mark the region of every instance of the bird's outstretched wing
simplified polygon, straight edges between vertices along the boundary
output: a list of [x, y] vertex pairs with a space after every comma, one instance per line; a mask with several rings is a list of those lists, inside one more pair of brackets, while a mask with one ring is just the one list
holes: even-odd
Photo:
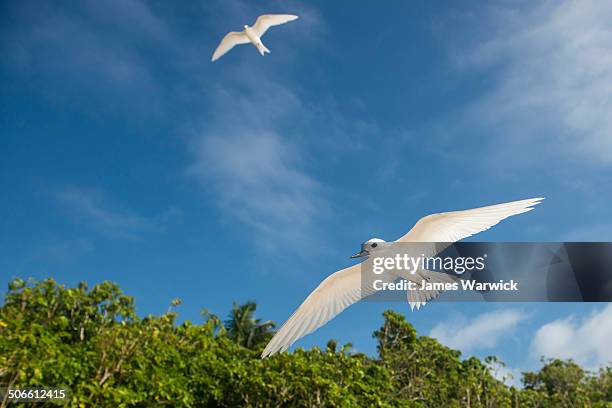
[[306, 299], [284, 324], [268, 344], [262, 354], [262, 359], [278, 352], [287, 350], [295, 341], [322, 326], [352, 304], [373, 293], [373, 289], [369, 292], [362, 294], [361, 265], [357, 264], [336, 272], [325, 279], [320, 284]]
[[[544, 198], [534, 198], [472, 209], [435, 214], [429, 215], [420, 219], [409, 232], [395, 242], [421, 242], [452, 243], [486, 230], [508, 217], [531, 211], [535, 205], [539, 204]], [[414, 290], [407, 290], [408, 301], [411, 309], [418, 309], [437, 296], [440, 291]], [[426, 279], [432, 282], [451, 283], [457, 280], [455, 276], [444, 273], [421, 270], [417, 272], [419, 279]], [[436, 245], [434, 252], [442, 251], [444, 246]], [[427, 256], [434, 255], [433, 252]]]
[[472, 209], [434, 214], [421, 218], [409, 232], [395, 242], [455, 242], [486, 230], [508, 217], [531, 211], [535, 205], [539, 204], [545, 198], [533, 198]]
[[283, 24], [294, 20], [298, 19], [298, 15], [280, 14], [269, 14], [259, 16], [256, 21], [252, 28], [258, 37], [261, 37], [270, 27]]
[[243, 44], [250, 42], [247, 36], [242, 32], [229, 32], [222, 40], [214, 52], [211, 60], [214, 62], [229, 51], [236, 45]]

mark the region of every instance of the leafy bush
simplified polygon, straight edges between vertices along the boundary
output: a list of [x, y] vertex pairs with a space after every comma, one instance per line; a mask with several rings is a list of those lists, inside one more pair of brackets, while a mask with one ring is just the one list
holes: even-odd
[[503, 364], [493, 356], [482, 362], [474, 357], [462, 361], [460, 352], [446, 347], [429, 337], [419, 336], [402, 315], [389, 311], [385, 312], [383, 326], [373, 334], [378, 342], [378, 359], [352, 352], [349, 344], [339, 348], [333, 339], [325, 349], [298, 350], [292, 353], [284, 353], [262, 360], [259, 355], [272, 334], [274, 323], [255, 319], [256, 304], [252, 302], [234, 306], [226, 322], [205, 311], [203, 324], [176, 323], [176, 315], [171, 309], [181, 303], [175, 299], [165, 315], [140, 318], [136, 315], [133, 298], [123, 294], [115, 283], [105, 282], [89, 288], [84, 282], [73, 288], [66, 288], [51, 280], [26, 282], [16, 278], [11, 282], [0, 312], [0, 387], [69, 387], [72, 391], [68, 405], [76, 407], [140, 407], [163, 404], [175, 407], [313, 407], [326, 406], [349, 407], [465, 407], [609, 407], [612, 400], [612, 368], [608, 367], [595, 374], [589, 373], [571, 361], [549, 360], [539, 372], [524, 374], [525, 389], [509, 388], [493, 377], [489, 366]]

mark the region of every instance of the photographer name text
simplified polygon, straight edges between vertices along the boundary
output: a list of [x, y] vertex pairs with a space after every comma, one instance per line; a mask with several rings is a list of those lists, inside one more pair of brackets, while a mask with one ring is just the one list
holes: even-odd
[[472, 291], [518, 291], [518, 282], [512, 280], [508, 281], [500, 280], [496, 282], [480, 282], [468, 279], [457, 282], [431, 282], [423, 278], [420, 282], [411, 281], [404, 279], [397, 282], [388, 282], [381, 280], [377, 280], [373, 281], [373, 289], [377, 291], [404, 291], [408, 290], [443, 291], [455, 291], [459, 290]]

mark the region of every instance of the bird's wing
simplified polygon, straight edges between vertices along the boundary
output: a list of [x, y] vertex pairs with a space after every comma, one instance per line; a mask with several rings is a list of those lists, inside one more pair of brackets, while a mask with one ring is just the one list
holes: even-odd
[[312, 332], [326, 323], [352, 304], [374, 292], [373, 289], [366, 293], [362, 293], [361, 266], [358, 264], [334, 273], [321, 282], [319, 286], [314, 290], [283, 325], [267, 345], [262, 354], [262, 359], [280, 351], [285, 351], [298, 339]]
[[486, 230], [508, 217], [531, 211], [535, 205], [539, 204], [544, 198], [533, 198], [472, 209], [434, 214], [421, 218], [409, 232], [395, 242], [455, 242]]
[[[434, 214], [421, 218], [410, 231], [395, 242], [429, 242], [452, 243], [486, 230], [508, 217], [531, 211], [535, 205], [539, 204], [544, 198], [535, 198], [466, 210]], [[417, 310], [429, 301], [438, 296], [439, 291], [415, 290], [407, 290], [409, 304], [412, 311], [416, 306]], [[457, 277], [445, 273], [422, 270], [417, 273], [418, 277], [433, 282], [453, 283], [457, 281]], [[438, 245], [434, 252], [439, 253], [443, 248]]]
[[294, 20], [298, 19], [298, 15], [280, 14], [269, 14], [259, 16], [256, 21], [252, 28], [258, 37], [261, 37], [270, 27], [283, 24]]
[[218, 59], [232, 49], [235, 45], [244, 44], [250, 42], [250, 41], [244, 32], [229, 32], [222, 40], [214, 52], [212, 58], [212, 63]]

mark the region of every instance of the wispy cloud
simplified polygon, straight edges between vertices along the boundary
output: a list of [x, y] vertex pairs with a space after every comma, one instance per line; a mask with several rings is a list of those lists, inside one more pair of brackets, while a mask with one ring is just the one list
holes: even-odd
[[525, 319], [525, 315], [518, 310], [508, 309], [502, 309], [481, 314], [471, 319], [457, 318], [438, 324], [431, 330], [430, 335], [449, 347], [455, 348], [467, 353], [480, 349], [487, 349], [495, 347], [501, 338], [513, 332], [521, 321]]
[[38, 2], [28, 1], [6, 4], [2, 11], [13, 23], [0, 26], [0, 47], [3, 57], [2, 64], [22, 76], [28, 77], [36, 85], [43, 83], [42, 92], [56, 103], [78, 101], [83, 110], [90, 105], [82, 103], [83, 99], [91, 99], [113, 97], [117, 104], [129, 98], [131, 114], [139, 110], [156, 110], [161, 102], [161, 91], [156, 79], [155, 65], [146, 50], [154, 46], [157, 51], [169, 51], [168, 43], [174, 41], [165, 23], [153, 13], [150, 7], [138, 0], [98, 2], [86, 0], [75, 4], [73, 8], [56, 6]]
[[612, 27], [612, 3], [593, 0], [579, 2], [567, 1], [546, 1], [538, 5], [508, 9], [496, 6], [484, 20], [493, 22], [489, 28], [485, 42], [476, 42], [470, 52], [463, 51], [458, 58], [463, 68], [476, 69], [483, 73], [490, 88], [468, 111], [467, 126], [472, 129], [482, 128], [489, 136], [491, 155], [495, 161], [502, 155], [513, 158], [502, 162], [552, 165], [564, 160], [578, 160], [587, 165], [612, 165], [612, 100], [609, 96], [612, 91]]
[[204, 188], [209, 189], [216, 195], [224, 212], [231, 214], [248, 227], [255, 233], [253, 237], [258, 247], [269, 249], [282, 249], [312, 244], [311, 240], [315, 229], [314, 221], [328, 205], [319, 183], [300, 169], [301, 153], [297, 148], [273, 131], [254, 131], [245, 129], [244, 132], [232, 132], [221, 135], [212, 135], [199, 139], [193, 147], [197, 163], [193, 167], [194, 174], [198, 177]]
[[609, 345], [612, 338], [612, 303], [581, 319], [571, 316], [563, 319], [559, 319], [544, 325], [538, 329], [531, 343], [531, 352], [535, 359], [543, 356], [549, 358], [573, 359], [581, 364], [593, 369], [612, 362], [612, 349]]
[[[96, 189], [91, 189], [71, 187], [62, 190], [56, 193], [56, 197], [61, 204], [78, 220], [83, 222], [95, 231], [109, 237], [131, 240], [139, 240], [145, 233], [157, 230], [160, 226], [156, 220], [148, 219], [138, 215], [131, 211], [110, 202], [100, 190]], [[162, 219], [166, 216], [162, 214]]]
[[40, 262], [64, 265], [70, 264], [80, 256], [91, 251], [93, 245], [88, 239], [80, 237], [82, 238], [66, 239], [57, 238], [47, 241], [35, 246], [28, 252], [28, 256], [35, 261], [40, 261]]
[[504, 362], [500, 364], [489, 364], [488, 366], [490, 371], [494, 378], [495, 378], [509, 386], [522, 387], [522, 371], [519, 369], [507, 366]]
[[303, 140], [288, 125], [294, 117], [302, 111], [303, 105], [297, 94], [278, 82], [270, 79], [265, 72], [257, 72], [259, 79], [256, 83], [238, 84], [234, 81], [215, 92], [213, 98], [215, 120], [190, 140], [190, 151], [194, 160], [190, 170], [207, 192], [215, 198], [223, 212], [234, 217], [247, 227], [247, 231], [259, 248], [274, 249], [287, 249], [312, 244], [317, 229], [316, 222], [329, 206], [323, 185], [308, 173], [306, 166], [308, 152]]

